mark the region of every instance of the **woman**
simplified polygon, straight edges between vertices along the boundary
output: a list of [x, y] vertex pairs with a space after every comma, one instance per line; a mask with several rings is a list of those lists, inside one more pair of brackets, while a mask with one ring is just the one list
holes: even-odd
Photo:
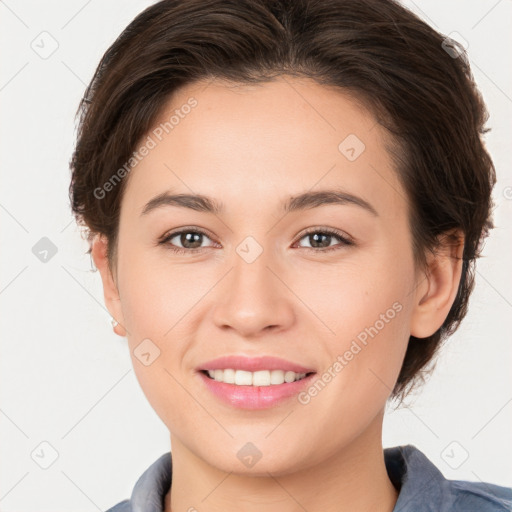
[[163, 454], [139, 479], [130, 498], [116, 505], [109, 512], [134, 511], [408, 511], [437, 510], [470, 511], [510, 510], [512, 490], [485, 482], [448, 481], [417, 447], [408, 445], [382, 450], [382, 423], [387, 400], [404, 398], [416, 385], [444, 339], [456, 329], [466, 313], [476, 259], [490, 227], [495, 169], [481, 139], [487, 110], [473, 82], [463, 47], [438, 33], [393, 0], [285, 1], [163, 0], [138, 15], [104, 55], [81, 104], [80, 130], [72, 162], [71, 201], [77, 220], [87, 228], [94, 262], [101, 274], [105, 299], [118, 335], [127, 337], [136, 376], [149, 402], [170, 431], [172, 453]]

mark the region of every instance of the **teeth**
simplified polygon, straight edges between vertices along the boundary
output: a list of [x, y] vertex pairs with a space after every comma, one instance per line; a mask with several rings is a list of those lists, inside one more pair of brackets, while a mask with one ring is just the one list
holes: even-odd
[[277, 385], [285, 383], [290, 383], [304, 378], [307, 373], [296, 373], [292, 371], [274, 370], [264, 370], [252, 372], [242, 370], [226, 369], [224, 370], [218, 369], [207, 371], [208, 375], [213, 379], [220, 382], [244, 386], [262, 386]]

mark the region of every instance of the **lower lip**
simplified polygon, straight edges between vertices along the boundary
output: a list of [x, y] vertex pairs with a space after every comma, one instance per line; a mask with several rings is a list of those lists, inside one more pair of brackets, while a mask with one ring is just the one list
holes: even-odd
[[220, 382], [213, 379], [201, 372], [199, 374], [206, 386], [212, 393], [224, 402], [234, 407], [245, 409], [263, 409], [273, 407], [298, 394], [305, 386], [309, 385], [311, 379], [316, 374], [312, 374], [298, 381], [276, 385], [262, 386], [242, 386]]

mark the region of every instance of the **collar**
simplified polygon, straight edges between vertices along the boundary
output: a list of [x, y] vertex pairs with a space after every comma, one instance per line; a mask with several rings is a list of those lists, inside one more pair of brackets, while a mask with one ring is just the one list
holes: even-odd
[[[447, 480], [432, 462], [418, 449], [412, 445], [384, 448], [384, 459], [389, 478], [399, 493], [393, 512], [444, 512], [467, 509], [463, 507], [459, 509], [457, 502], [462, 492], [472, 495], [482, 505], [482, 500], [488, 503], [494, 503], [493, 509], [483, 506], [487, 510], [509, 510], [505, 505], [511, 503], [512, 490], [492, 484]], [[172, 478], [172, 457], [170, 451], [161, 456], [143, 473], [134, 486], [130, 501], [131, 512], [163, 512], [165, 496], [171, 486]], [[473, 501], [469, 504], [471, 510], [484, 510]], [[471, 508], [474, 502], [476, 508]]]

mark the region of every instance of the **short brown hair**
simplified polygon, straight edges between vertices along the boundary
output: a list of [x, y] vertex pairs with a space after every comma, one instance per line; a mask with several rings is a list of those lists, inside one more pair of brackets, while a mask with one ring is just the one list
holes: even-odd
[[455, 300], [444, 323], [432, 336], [419, 340], [411, 335], [400, 373], [392, 395], [403, 398], [426, 373], [425, 369], [446, 337], [454, 332], [466, 313], [469, 297], [474, 285], [474, 264], [481, 251], [482, 242], [491, 227], [492, 191], [496, 178], [493, 163], [482, 142], [488, 115], [482, 99], [475, 85], [464, 49], [437, 32], [407, 9], [393, 0], [163, 0], [147, 8], [132, 21], [103, 56], [79, 106], [80, 118], [76, 145], [70, 164], [72, 176], [69, 192], [73, 212], [78, 223], [87, 226], [89, 242], [97, 233], [107, 236], [110, 269], [115, 268], [120, 206], [126, 179], [100, 199], [95, 192], [130, 158], [138, 142], [151, 128], [172, 94], [180, 87], [198, 80], [220, 78], [239, 83], [262, 83], [284, 74], [315, 79], [320, 84], [338, 87], [360, 98], [392, 135], [399, 151], [393, 151], [398, 173], [410, 203], [410, 223], [416, 262], [424, 266], [426, 251], [435, 249], [442, 234], [454, 229], [461, 229], [465, 237], [461, 280]]

